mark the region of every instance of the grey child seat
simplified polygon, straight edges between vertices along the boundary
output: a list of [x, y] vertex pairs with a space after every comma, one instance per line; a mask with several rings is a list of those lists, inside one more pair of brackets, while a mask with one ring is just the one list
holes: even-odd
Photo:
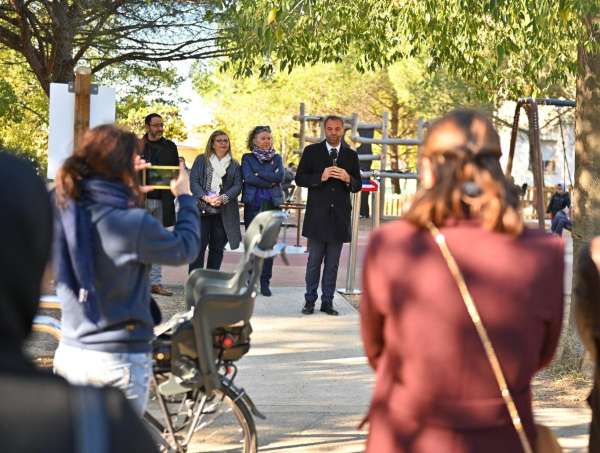
[[158, 386], [162, 395], [179, 393], [193, 388], [204, 387], [204, 391], [208, 397], [212, 397], [213, 391], [221, 388], [221, 377], [217, 367], [219, 363], [239, 360], [250, 348], [250, 334], [252, 330], [249, 322], [252, 315], [260, 277], [264, 260], [275, 256], [285, 248], [285, 243], [277, 244], [279, 233], [286, 216], [282, 211], [267, 211], [257, 215], [249, 227], [244, 241], [245, 249], [242, 260], [234, 273], [215, 272], [210, 270], [198, 269], [191, 273], [186, 284], [186, 304], [191, 310], [176, 322], [172, 323], [168, 331], [158, 337], [155, 341], [157, 347], [161, 347], [167, 340], [171, 347], [171, 360], [169, 366], [172, 377]]
[[[243, 273], [247, 271], [246, 267], [250, 256], [263, 235], [263, 231], [269, 227], [269, 222], [281, 218], [282, 213], [277, 211], [266, 211], [268, 212], [259, 213], [251, 223], [246, 232], [243, 242], [244, 249], [243, 256], [235, 271], [232, 273], [207, 269], [196, 269], [190, 275], [186, 284], [186, 304], [188, 309], [192, 308], [200, 297], [205, 292], [223, 292], [223, 291], [236, 293], [242, 290], [246, 286], [247, 280], [240, 278]], [[274, 256], [281, 251], [281, 247], [279, 247]], [[278, 244], [283, 247], [286, 244]], [[287, 260], [283, 257], [287, 265]], [[199, 280], [202, 284], [198, 284]]]

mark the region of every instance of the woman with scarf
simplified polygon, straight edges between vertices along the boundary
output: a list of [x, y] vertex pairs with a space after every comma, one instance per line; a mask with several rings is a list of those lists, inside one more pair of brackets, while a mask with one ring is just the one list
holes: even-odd
[[220, 270], [224, 254], [224, 249], [228, 241], [232, 250], [238, 249], [241, 239], [238, 197], [242, 188], [242, 177], [239, 163], [232, 157], [229, 137], [221, 129], [212, 133], [206, 146], [205, 153], [197, 156], [193, 165], [190, 176], [192, 193], [198, 200], [201, 218], [200, 231], [200, 251], [196, 259], [189, 265], [189, 272], [199, 268], [204, 268], [204, 260], [207, 247], [209, 248], [206, 269]]
[[64, 162], [56, 177], [53, 255], [57, 293], [62, 305], [62, 338], [55, 355], [54, 371], [74, 384], [120, 387], [140, 417], [144, 412], [148, 398], [152, 363], [150, 342], [154, 337], [153, 328], [160, 319], [160, 312], [151, 298], [149, 274], [151, 264], [180, 265], [188, 263], [196, 257], [199, 249], [199, 222], [196, 202], [190, 191], [188, 175], [182, 164], [178, 178], [171, 181], [171, 190], [179, 201], [179, 215], [173, 231], [169, 231], [140, 206], [143, 192], [150, 191], [140, 186], [138, 172], [150, 166], [140, 159], [143, 144], [136, 135], [111, 125], [104, 125], [89, 131], [82, 137], [73, 155]]
[[[284, 169], [281, 156], [272, 148], [272, 138], [270, 126], [257, 126], [248, 135], [247, 148], [251, 151], [243, 155], [241, 167], [244, 182], [243, 187], [242, 201], [244, 205], [244, 224], [247, 231], [251, 222], [258, 213], [265, 210], [276, 209], [284, 203], [284, 193], [281, 185], [284, 175]], [[273, 259], [265, 259], [260, 282], [262, 295], [271, 297], [270, 282], [272, 275]]]

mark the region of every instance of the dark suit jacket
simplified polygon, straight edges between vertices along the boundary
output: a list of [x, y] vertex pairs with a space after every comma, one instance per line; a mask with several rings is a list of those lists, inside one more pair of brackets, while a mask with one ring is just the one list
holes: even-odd
[[362, 185], [357, 152], [342, 143], [338, 155], [337, 166], [343, 168], [350, 175], [351, 179], [349, 185], [336, 178], [329, 178], [326, 182], [321, 181], [322, 174], [326, 168], [334, 165], [327, 150], [326, 141], [320, 143], [307, 146], [302, 155], [296, 174], [295, 181], [298, 186], [308, 188], [308, 201], [303, 225], [302, 236], [326, 242], [351, 242], [351, 208], [350, 192], [356, 193], [360, 192]]
[[[418, 229], [404, 220], [387, 224], [372, 233], [364, 266], [361, 317], [362, 332], [367, 356], [376, 373], [376, 383], [369, 415], [370, 429], [366, 452], [454, 453], [471, 452], [502, 453], [523, 451], [480, 340], [447, 264], [429, 231]], [[530, 381], [537, 371], [549, 364], [559, 340], [563, 313], [563, 240], [538, 230], [526, 229], [518, 238], [482, 229], [476, 220], [451, 222], [441, 229], [464, 277], [494, 347], [530, 441], [535, 440]]]
[[[177, 146], [173, 142], [162, 137], [158, 142], [153, 142], [149, 140], [146, 133], [143, 137], [144, 145], [144, 149], [142, 154], [142, 158], [149, 162], [150, 153], [150, 149], [154, 146], [157, 152], [156, 158], [156, 162], [152, 162], [154, 165], [169, 166], [179, 166], [179, 158]], [[174, 196], [170, 190], [160, 190], [162, 203], [163, 219], [163, 226], [168, 227], [175, 225], [175, 217]]]

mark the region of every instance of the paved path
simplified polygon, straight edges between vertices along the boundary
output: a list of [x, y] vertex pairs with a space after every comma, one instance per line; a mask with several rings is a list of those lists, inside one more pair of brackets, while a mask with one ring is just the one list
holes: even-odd
[[[334, 302], [340, 313], [339, 317], [331, 317], [317, 311], [313, 316], [302, 316], [304, 277], [307, 254], [290, 255], [291, 267], [285, 267], [277, 257], [272, 281], [273, 298], [258, 297], [252, 323], [254, 328], [251, 352], [239, 362], [240, 372], [236, 381], [247, 390], [260, 410], [268, 416], [266, 421], [257, 420], [260, 451], [271, 452], [358, 452], [363, 450], [366, 432], [356, 429], [367, 409], [375, 377], [366, 362], [359, 333], [359, 314], [338, 294]], [[588, 409], [566, 409], [536, 408], [535, 413], [537, 420], [554, 428], [566, 453], [587, 452], [587, 432], [590, 416]], [[369, 232], [360, 230], [356, 279], [358, 289]], [[565, 271], [565, 291], [570, 293], [572, 268], [572, 240], [566, 237]], [[186, 268], [164, 268], [164, 283], [184, 283], [187, 274]], [[340, 264], [337, 287], [345, 287], [348, 249], [345, 244]], [[226, 252], [222, 270], [233, 270], [239, 259], [239, 252]], [[287, 239], [288, 245], [295, 245], [295, 235], [291, 229]]]
[[[257, 420], [259, 450], [263, 452], [363, 452], [366, 431], [356, 429], [367, 409], [373, 387], [374, 377], [365, 359], [359, 332], [359, 314], [341, 296], [336, 295], [334, 303], [340, 313], [340, 317], [332, 317], [317, 311], [309, 317], [299, 313], [303, 303], [303, 289], [295, 287], [278, 287], [273, 289], [273, 298], [258, 297], [253, 318], [252, 350], [239, 362], [240, 368], [236, 383], [245, 388], [257, 406], [268, 417], [265, 421]], [[535, 411], [537, 420], [554, 428], [566, 452], [586, 452], [589, 411], [584, 409], [564, 409], [540, 408]]]

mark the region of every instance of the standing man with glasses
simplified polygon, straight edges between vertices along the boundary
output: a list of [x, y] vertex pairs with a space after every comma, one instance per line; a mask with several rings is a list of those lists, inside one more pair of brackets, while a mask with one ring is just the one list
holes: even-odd
[[308, 188], [308, 199], [302, 235], [310, 239], [310, 247], [307, 265], [305, 303], [301, 313], [309, 315], [314, 312], [315, 303], [318, 298], [317, 291], [321, 274], [321, 267], [324, 261], [323, 275], [321, 287], [322, 293], [320, 311], [337, 317], [338, 313], [333, 306], [339, 262], [343, 244], [351, 241], [351, 206], [350, 193], [359, 193], [362, 187], [358, 157], [357, 153], [342, 142], [344, 131], [343, 119], [338, 116], [327, 116], [324, 123], [326, 140], [320, 143], [307, 146], [304, 150], [296, 174], [295, 181], [298, 186]]
[[[145, 117], [145, 125], [146, 133], [142, 138], [144, 142], [144, 149], [141, 157], [154, 166], [179, 166], [179, 160], [178, 149], [174, 142], [164, 138], [163, 134], [164, 130], [164, 122], [162, 117], [156, 113], [152, 113]], [[175, 223], [175, 198], [170, 190], [155, 190], [150, 192], [146, 195], [145, 208], [149, 213], [166, 227], [172, 227]], [[164, 296], [172, 296], [171, 292], [165, 289], [162, 285], [162, 266], [153, 264], [150, 273], [151, 293]]]

